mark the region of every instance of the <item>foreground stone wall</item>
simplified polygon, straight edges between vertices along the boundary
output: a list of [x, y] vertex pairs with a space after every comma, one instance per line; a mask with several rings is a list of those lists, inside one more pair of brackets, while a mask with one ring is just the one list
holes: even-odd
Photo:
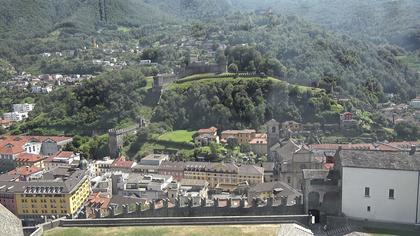
[[2, 205], [0, 203], [0, 235], [15, 236], [23, 236], [23, 229], [22, 224], [20, 219], [19, 219], [12, 213]]

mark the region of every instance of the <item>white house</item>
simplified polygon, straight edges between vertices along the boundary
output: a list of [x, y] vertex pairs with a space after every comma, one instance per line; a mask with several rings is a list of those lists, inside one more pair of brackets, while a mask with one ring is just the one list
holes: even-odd
[[27, 118], [28, 118], [28, 112], [10, 112], [8, 113], [3, 113], [3, 118], [6, 120], [17, 121], [21, 121]]
[[33, 110], [34, 108], [34, 104], [31, 104], [25, 103], [23, 104], [13, 104], [13, 111], [16, 112], [29, 112]]
[[339, 155], [342, 171], [342, 211], [347, 217], [363, 220], [407, 224], [416, 224], [420, 223], [420, 209], [419, 202], [420, 198], [419, 194], [420, 186], [420, 154], [416, 153], [414, 148], [409, 152], [363, 151], [341, 151]]
[[420, 111], [420, 97], [418, 97], [410, 101], [410, 107], [414, 109], [419, 109]]

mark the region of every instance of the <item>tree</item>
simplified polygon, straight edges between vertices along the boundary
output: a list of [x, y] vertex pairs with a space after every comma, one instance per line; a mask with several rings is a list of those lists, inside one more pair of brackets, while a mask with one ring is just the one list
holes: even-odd
[[414, 124], [410, 122], [400, 122], [402, 123], [398, 123], [395, 127], [395, 131], [397, 135], [397, 138], [404, 140], [411, 141], [415, 141], [419, 139], [420, 137], [420, 131], [419, 127]]

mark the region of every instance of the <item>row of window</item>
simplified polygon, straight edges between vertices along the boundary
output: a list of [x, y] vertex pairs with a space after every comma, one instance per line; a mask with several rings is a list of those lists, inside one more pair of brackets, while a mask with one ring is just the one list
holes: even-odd
[[[395, 190], [393, 189], [389, 189], [388, 194], [388, 198], [391, 199], [395, 199]], [[369, 187], [365, 187], [365, 197], [370, 197], [370, 189]]]
[[[40, 199], [40, 202], [43, 203], [47, 203], [47, 199]], [[55, 203], [57, 202], [56, 199], [50, 199], [49, 203], [50, 202], [51, 203]], [[60, 199], [59, 201], [60, 203], [64, 203], [67, 201], [64, 199]], [[32, 204], [33, 203], [37, 203], [37, 199], [31, 199]], [[23, 203], [23, 198], [22, 201]]]
[[[37, 214], [39, 213], [43, 214], [47, 214], [50, 213], [46, 210], [41, 210], [39, 211], [35, 209], [30, 210], [32, 211], [25, 209], [23, 209], [22, 212], [25, 213], [32, 213]], [[57, 214], [59, 212], [56, 210], [51, 210], [52, 215], [53, 214]], [[60, 210], [60, 213], [65, 214], [66, 212], [66, 210]]]

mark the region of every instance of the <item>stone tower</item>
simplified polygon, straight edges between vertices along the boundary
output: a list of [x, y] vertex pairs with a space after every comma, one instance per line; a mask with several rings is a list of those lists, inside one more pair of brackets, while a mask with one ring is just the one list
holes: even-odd
[[280, 138], [280, 123], [273, 119], [266, 123], [267, 129], [267, 153], [270, 158], [271, 155], [270, 148], [279, 142]]

